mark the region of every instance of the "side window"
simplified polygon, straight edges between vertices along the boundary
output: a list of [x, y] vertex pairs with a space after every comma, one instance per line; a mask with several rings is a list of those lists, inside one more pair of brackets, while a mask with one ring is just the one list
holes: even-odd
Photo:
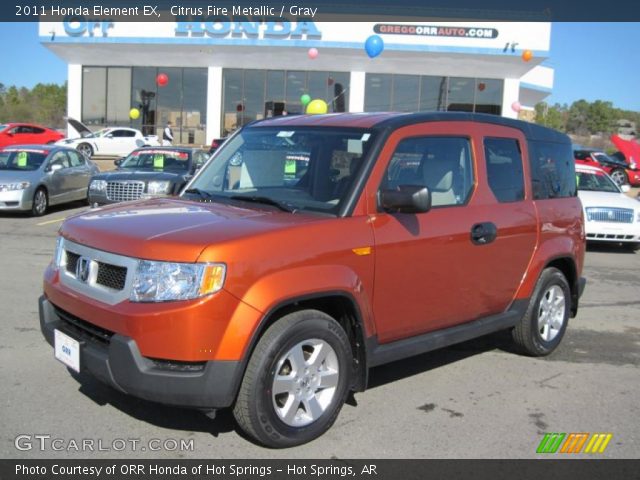
[[519, 144], [516, 139], [508, 138], [484, 138], [484, 148], [488, 179], [488, 183], [498, 202], [502, 203], [519, 201], [524, 199], [524, 185], [522, 161]]
[[537, 200], [555, 198], [573, 197], [577, 195], [577, 191], [575, 171], [575, 163], [570, 144], [538, 141], [532, 140], [529, 144], [529, 156], [533, 194], [533, 198]]
[[207, 159], [207, 154], [203, 152], [197, 151], [195, 154], [194, 164], [195, 168], [200, 168], [203, 166]]
[[32, 132], [30, 132], [36, 134], [40, 134], [44, 133], [44, 129], [37, 127], [30, 127]]
[[135, 137], [135, 132], [131, 130], [121, 130], [121, 137]]
[[64, 168], [69, 168], [70, 165], [69, 162], [67, 155], [65, 151], [60, 151], [56, 153], [55, 153], [51, 159], [49, 165], [51, 166], [55, 165], [59, 165], [63, 167]]
[[474, 181], [471, 158], [470, 142], [468, 138], [458, 137], [413, 137], [401, 141], [398, 146], [390, 162], [380, 189], [396, 189], [401, 185], [413, 185], [426, 186], [431, 194], [433, 207], [459, 205], [464, 204], [472, 190]]
[[69, 158], [71, 167], [75, 167], [82, 166], [86, 163], [85, 162], [84, 156], [75, 151], [67, 151], [67, 154]]
[[113, 138], [120, 138], [125, 136], [123, 130], [114, 130], [110, 132], [110, 133]]

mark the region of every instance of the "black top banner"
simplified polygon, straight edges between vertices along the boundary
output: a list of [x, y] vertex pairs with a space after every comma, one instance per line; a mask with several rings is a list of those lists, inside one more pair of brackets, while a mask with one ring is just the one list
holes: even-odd
[[526, 2], [495, 0], [480, 2], [476, 0], [407, 0], [369, 0], [362, 2], [351, 0], [272, 0], [257, 1], [237, 0], [198, 1], [194, 0], [99, 0], [93, 1], [53, 0], [18, 0], [14, 2], [0, 2], [0, 22], [38, 21], [61, 21], [78, 15], [98, 20], [173, 22], [179, 17], [213, 17], [220, 16], [236, 18], [244, 17], [259, 18], [268, 21], [283, 19], [309, 18], [315, 21], [371, 21], [372, 17], [387, 21], [413, 21], [423, 19], [456, 20], [527, 21], [626, 21], [640, 21], [640, 2], [613, 0], [606, 2], [591, 0], [575, 1], [553, 0], [530, 0]]

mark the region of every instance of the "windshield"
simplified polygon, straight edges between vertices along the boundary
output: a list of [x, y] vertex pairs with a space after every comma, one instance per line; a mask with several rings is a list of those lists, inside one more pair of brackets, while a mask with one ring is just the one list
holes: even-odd
[[0, 151], [0, 170], [33, 171], [38, 169], [42, 165], [48, 154], [48, 152], [44, 150], [18, 149], [7, 149]]
[[596, 191], [616, 193], [620, 193], [620, 190], [616, 184], [603, 172], [585, 172], [579, 171], [575, 173], [578, 185], [578, 190], [585, 191]]
[[593, 156], [597, 162], [605, 164], [608, 163], [620, 163], [620, 161], [610, 156], [603, 153], [594, 153]]
[[4, 130], [8, 127], [8, 125], [2, 124], [0, 124], [0, 132]]
[[111, 130], [111, 129], [106, 128], [108, 129], [102, 129], [95, 132], [90, 133], [92, 134], [88, 134], [83, 138], [97, 138], [106, 136]]
[[186, 195], [197, 195], [205, 199], [220, 199], [229, 198], [241, 201], [243, 197], [255, 202], [283, 206], [289, 211], [306, 210], [336, 214], [359, 173], [362, 164], [373, 141], [373, 134], [369, 131], [360, 129], [302, 128], [291, 127], [282, 129], [253, 127], [244, 129], [224, 143], [206, 167], [185, 192]]
[[157, 149], [151, 150], [141, 150], [132, 152], [119, 166], [123, 169], [129, 169], [161, 171], [185, 172], [189, 171], [190, 155], [188, 152], [182, 151]]

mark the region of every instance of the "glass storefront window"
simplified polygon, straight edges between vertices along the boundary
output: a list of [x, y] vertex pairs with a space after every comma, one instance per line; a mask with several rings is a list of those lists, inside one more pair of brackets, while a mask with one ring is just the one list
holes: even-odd
[[307, 93], [306, 76], [306, 72], [302, 71], [286, 71], [285, 99], [286, 103], [285, 107], [286, 113], [297, 114], [303, 113], [303, 109], [300, 100], [301, 96], [305, 93]]
[[205, 145], [206, 141], [207, 97], [207, 87], [208, 73], [206, 68], [183, 68], [183, 102], [182, 106], [183, 114], [182, 143]]
[[183, 90], [182, 79], [182, 68], [169, 68], [163, 67], [158, 70], [158, 74], [162, 73], [166, 75], [168, 79], [167, 85], [157, 87], [156, 92], [157, 105], [156, 134], [161, 137], [167, 122], [171, 122], [172, 128], [174, 135], [174, 143], [183, 143], [180, 137], [176, 137], [183, 125], [182, 110], [182, 94]]
[[94, 125], [104, 125], [106, 121], [106, 100], [107, 90], [106, 86], [107, 72], [106, 67], [83, 67], [82, 95], [82, 122], [89, 126]]
[[107, 101], [106, 105], [107, 113], [107, 123], [112, 124], [125, 124], [129, 123], [129, 113], [131, 108], [131, 68], [126, 68], [110, 67], [107, 71]]
[[445, 110], [488, 113], [501, 115], [503, 81], [495, 79], [481, 79], [461, 77], [449, 77], [379, 74], [366, 74], [365, 85], [365, 111], [398, 111], [402, 112], [423, 111], [441, 111]]
[[133, 128], [141, 129], [144, 134], [155, 134], [156, 114], [156, 107], [157, 103], [156, 92], [157, 87], [156, 84], [157, 68], [151, 67], [133, 67], [132, 72], [132, 103], [131, 107], [136, 108], [140, 111], [140, 115], [138, 119], [130, 121]]

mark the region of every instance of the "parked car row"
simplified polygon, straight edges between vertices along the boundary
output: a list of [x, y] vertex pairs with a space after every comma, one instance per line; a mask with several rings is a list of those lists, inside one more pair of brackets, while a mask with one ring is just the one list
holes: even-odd
[[117, 170], [101, 173], [95, 163], [73, 148], [57, 145], [25, 145], [0, 148], [0, 211], [26, 211], [35, 216], [42, 216], [50, 206], [75, 201], [85, 200], [94, 206], [125, 201], [178, 194], [192, 176], [208, 160], [208, 154], [201, 149], [176, 147], [145, 147], [136, 149], [127, 156], [116, 161]]

